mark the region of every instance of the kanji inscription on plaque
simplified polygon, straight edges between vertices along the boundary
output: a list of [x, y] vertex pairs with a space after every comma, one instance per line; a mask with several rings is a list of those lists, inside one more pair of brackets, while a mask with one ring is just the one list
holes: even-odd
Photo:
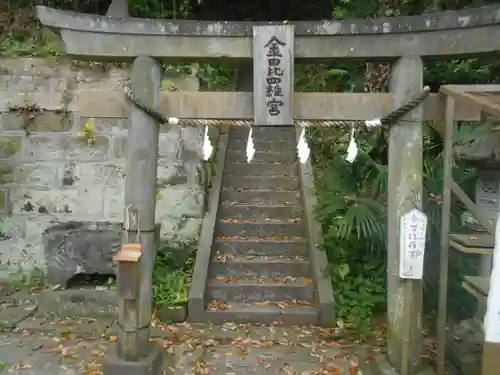
[[254, 64], [254, 119], [255, 125], [293, 125], [293, 86], [294, 64], [293, 52], [294, 44], [294, 27], [279, 25], [277, 26], [255, 26], [253, 30], [254, 38], [253, 58]]
[[424, 258], [426, 239], [427, 217], [424, 213], [417, 209], [413, 209], [401, 217], [400, 226], [400, 252], [399, 275], [400, 278], [411, 279], [423, 279]]

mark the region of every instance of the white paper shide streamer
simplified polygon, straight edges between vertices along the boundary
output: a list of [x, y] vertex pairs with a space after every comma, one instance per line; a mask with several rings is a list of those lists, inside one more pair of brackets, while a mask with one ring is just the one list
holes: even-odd
[[246, 153], [247, 161], [249, 164], [253, 159], [256, 151], [254, 146], [252, 129], [250, 126], [249, 132], [246, 149]]
[[353, 163], [357, 156], [358, 152], [358, 147], [356, 143], [355, 136], [355, 127], [353, 126], [351, 130], [350, 139], [349, 144], [347, 150], [347, 154], [345, 158], [346, 162]]
[[211, 142], [208, 133], [208, 126], [205, 126], [204, 136], [203, 147], [203, 157], [205, 161], [209, 160], [212, 155], [213, 151], [213, 147], [211, 144]]
[[[349, 145], [348, 144], [347, 153], [345, 159], [347, 161], [350, 163], [354, 162], [357, 156], [358, 152], [358, 147], [355, 138], [355, 127], [354, 125], [351, 129]], [[382, 125], [381, 120], [379, 119], [375, 119], [373, 120], [369, 120], [365, 121], [366, 128], [370, 129], [375, 128]]]
[[305, 128], [302, 128], [302, 129], [297, 146], [297, 153], [299, 160], [302, 164], [306, 163], [310, 155], [310, 149], [307, 142], [305, 132]]

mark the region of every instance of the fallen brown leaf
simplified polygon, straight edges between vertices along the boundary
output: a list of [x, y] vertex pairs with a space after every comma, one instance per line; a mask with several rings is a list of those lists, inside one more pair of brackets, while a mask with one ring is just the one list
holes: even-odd
[[14, 371], [19, 370], [23, 370], [32, 368], [32, 365], [24, 363], [21, 363], [14, 365], [9, 369]]

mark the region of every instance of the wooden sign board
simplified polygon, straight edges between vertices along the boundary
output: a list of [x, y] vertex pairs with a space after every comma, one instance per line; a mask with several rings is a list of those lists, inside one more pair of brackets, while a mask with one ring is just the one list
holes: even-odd
[[426, 239], [427, 217], [424, 213], [417, 209], [413, 209], [401, 217], [400, 226], [400, 262], [399, 277], [405, 279], [423, 279], [423, 269]]
[[254, 103], [254, 123], [258, 126], [293, 125], [294, 63], [294, 26], [288, 25], [279, 25], [277, 26], [254, 26], [253, 31], [253, 55], [254, 93], [253, 97]]

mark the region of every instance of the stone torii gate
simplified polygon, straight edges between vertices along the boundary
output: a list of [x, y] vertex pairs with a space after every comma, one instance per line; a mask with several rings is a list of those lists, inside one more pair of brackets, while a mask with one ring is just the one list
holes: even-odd
[[[410, 17], [383, 18], [367, 20], [296, 22], [287, 29], [275, 27], [268, 36], [279, 32], [292, 46], [285, 67], [288, 71], [281, 115], [276, 119], [262, 98], [264, 87], [260, 79], [266, 76], [254, 74], [254, 92], [172, 93], [159, 98], [160, 66], [156, 59], [233, 59], [254, 60], [254, 71], [262, 67], [264, 57], [255, 53], [256, 38], [252, 39], [256, 24], [248, 22], [207, 22], [137, 19], [128, 17], [126, 1], [114, 0], [106, 17], [62, 11], [38, 6], [38, 16], [43, 24], [59, 30], [68, 54], [76, 58], [114, 61], [135, 59], [131, 75], [131, 88], [145, 104], [168, 116], [180, 119], [235, 120], [252, 120], [258, 124], [289, 124], [294, 120], [370, 120], [383, 117], [421, 92], [423, 84], [423, 58], [445, 58], [491, 53], [500, 50], [500, 6], [495, 6]], [[387, 357], [389, 365], [382, 361], [376, 363], [385, 371], [407, 375], [426, 372], [420, 361], [422, 346], [422, 281], [399, 278], [400, 220], [409, 210], [422, 208], [422, 121], [443, 121], [444, 107], [440, 98], [431, 95], [421, 107], [408, 113], [399, 124], [391, 128], [389, 140], [389, 185], [388, 292], [389, 348]], [[155, 252], [154, 230], [155, 192], [158, 143], [158, 128], [156, 121], [135, 106], [131, 113], [130, 141], [127, 160], [126, 205], [141, 207], [140, 217], [126, 218], [128, 232], [133, 239], [140, 230], [142, 243], [140, 286], [135, 290], [121, 290], [122, 307], [129, 306], [136, 314], [121, 315], [117, 357], [108, 359], [105, 373], [158, 374], [162, 365], [159, 349], [149, 345], [149, 328], [151, 316], [151, 275]], [[393, 61], [389, 94], [293, 94], [293, 59], [309, 61], [347, 59]], [[89, 111], [105, 107], [105, 111], [123, 113], [126, 107], [120, 94], [89, 93], [93, 98]], [[458, 105], [455, 120], [479, 121], [481, 111]], [[196, 269], [191, 293], [203, 295], [205, 278], [196, 279]], [[331, 296], [325, 284], [317, 283], [318, 295]], [[206, 267], [197, 261], [197, 268], [206, 275]], [[137, 254], [131, 249], [128, 260]]]

